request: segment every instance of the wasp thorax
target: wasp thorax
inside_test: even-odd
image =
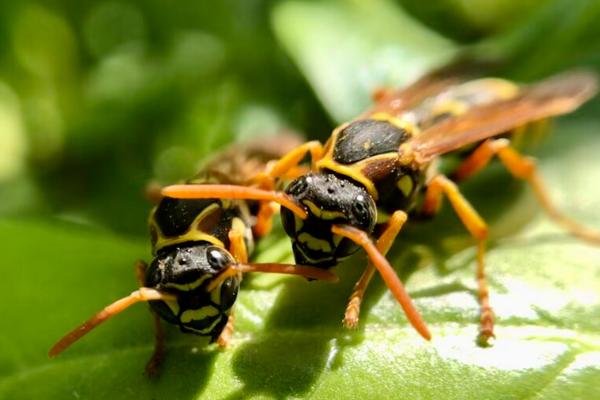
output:
[[[308,217],[303,221],[287,209],[282,209],[281,214],[284,228],[292,240],[296,263],[326,267],[334,266],[340,259],[353,253],[357,248],[349,241],[332,234],[331,227],[335,224],[347,224],[368,232],[373,230],[376,220],[376,206],[372,198],[363,187],[353,182],[330,173],[311,173],[298,178],[287,187],[286,193],[293,197],[308,213]]]

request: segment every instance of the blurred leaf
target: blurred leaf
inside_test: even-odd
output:
[[[597,39],[600,34],[600,26],[596,23],[600,15],[600,2],[584,0],[554,0],[545,2],[532,13],[529,18],[519,21],[512,29],[483,41],[476,46],[475,57],[503,60],[507,66],[505,73],[516,78],[528,80],[541,77],[575,65],[593,67],[600,72],[600,43]]]
[[[3,132],[0,136],[0,183],[23,173],[27,148],[27,144],[25,140],[21,110],[18,97],[15,94],[4,82],[0,81],[0,132]]]
[[[442,0],[425,2],[417,0],[399,0],[400,4],[423,23],[441,32],[446,36],[457,40],[470,41],[496,33],[510,30],[515,24],[527,20],[531,14],[545,4],[554,0],[526,0],[522,1],[506,0]]]
[[[0,228],[4,266],[0,289],[5,299],[0,306],[3,328],[0,333],[0,399],[60,398],[113,399],[150,398],[207,399],[271,397],[352,398],[396,398],[399,393],[408,398],[482,399],[486,398],[587,399],[600,397],[600,251],[567,237],[539,213],[530,193],[511,183],[505,171],[485,173],[464,189],[484,215],[491,217],[495,237],[511,234],[492,245],[487,260],[491,286],[491,300],[498,315],[496,347],[480,349],[474,343],[477,332],[478,307],[475,295],[473,248],[460,249],[469,243],[454,215],[446,208],[440,219],[410,227],[398,243],[392,258],[404,277],[414,269],[407,284],[435,337],[431,343],[423,342],[407,324],[401,310],[377,278],[365,302],[361,330],[348,333],[339,324],[347,297],[365,262],[360,256],[340,267],[341,282],[336,285],[270,276],[247,277],[237,307],[237,329],[232,348],[224,352],[205,345],[205,340],[168,330],[168,355],[160,379],[152,382],[141,374],[152,349],[151,320],[144,306],[134,307],[90,334],[57,359],[46,360],[46,351],[58,337],[109,302],[135,288],[132,261],[146,254],[145,244],[93,230],[47,221],[1,221]],[[554,138],[541,151],[541,163],[553,196],[566,212],[594,227],[600,226],[600,166],[595,160],[600,138],[585,134],[600,129],[600,123],[563,123]],[[288,243],[279,231],[262,242],[258,258],[273,261],[290,258]]]
[[[339,122],[350,119],[361,113],[368,106],[373,90],[388,86],[396,87],[408,83],[428,70],[446,64],[457,52],[457,47],[450,41],[430,31],[408,16],[398,7],[386,0],[375,0],[367,2],[355,1],[331,0],[321,2],[299,1],[285,1],[275,9],[273,20],[274,27],[279,39],[299,66],[328,112]]]

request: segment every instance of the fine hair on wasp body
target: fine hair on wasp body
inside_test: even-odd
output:
[[[163,197],[151,212],[149,222],[154,259],[148,267],[143,261],[136,264],[136,271],[139,289],[109,305],[84,323],[66,335],[51,348],[49,356],[56,356],[97,326],[137,302],[148,302],[154,319],[155,335],[155,350],[145,370],[151,375],[157,372],[165,350],[164,335],[159,318],[179,327],[182,332],[210,337],[210,341],[226,347],[233,333],[233,307],[237,297],[243,272],[266,272],[299,275],[309,279],[319,279],[333,281],[337,279],[332,273],[310,267],[275,263],[253,264],[248,263],[248,258],[253,248],[254,239],[264,235],[270,228],[271,203],[265,202],[251,202],[218,198],[198,199],[176,199]],[[187,182],[202,183],[228,182],[245,183],[265,167],[269,160],[275,157],[287,147],[249,146],[245,153],[236,148],[236,152],[227,151],[207,165],[197,176]],[[273,140],[271,144],[290,143],[289,136],[282,140]]]
[[[494,337],[494,316],[490,303],[484,264],[488,225],[460,191],[457,184],[477,173],[496,157],[513,177],[527,181],[545,212],[568,232],[592,244],[600,245],[600,234],[566,217],[553,205],[533,160],[520,154],[511,144],[512,134],[533,123],[573,111],[595,94],[597,87],[596,75],[583,71],[574,71],[558,75],[531,85],[519,85],[503,79],[491,78],[472,80],[433,73],[400,90],[380,93],[373,108],[355,120],[336,128],[324,146],[317,142],[307,142],[269,166],[257,184],[260,189],[250,193],[234,185],[182,185],[165,188],[162,194],[177,198],[205,198],[215,194],[225,198],[270,200],[280,204],[283,225],[291,240],[296,261],[319,268],[329,269],[361,247],[370,261],[350,296],[344,317],[344,326],[355,327],[358,323],[361,303],[374,272],[378,270],[387,286],[403,308],[410,322],[424,338],[429,339],[430,333],[385,256],[405,222],[414,213],[433,216],[440,208],[443,198],[447,199],[467,231],[478,245],[476,275],[480,305],[480,345],[489,345]],[[309,153],[311,157],[311,172],[297,176],[282,192],[273,191],[276,181],[288,171],[297,167]],[[468,149],[450,179],[435,169],[438,157]],[[382,226],[377,237],[372,238],[376,225]]]

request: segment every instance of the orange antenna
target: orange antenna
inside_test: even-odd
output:
[[[431,340],[431,334],[417,309],[415,307],[411,299],[397,275],[385,257],[380,253],[364,231],[348,225],[332,225],[332,233],[348,238],[365,249],[373,264],[378,270],[387,286],[402,307],[409,321],[421,336],[427,340]]]
[[[338,279],[337,275],[325,269],[307,266],[291,264],[269,263],[261,263],[259,264],[240,264],[235,267],[242,272],[263,272],[296,275],[311,279],[316,279],[336,283]]]
[[[176,296],[169,294],[160,292],[154,289],[143,287],[133,292],[128,296],[122,298],[107,306],[88,320],[68,333],[53,346],[48,353],[49,357],[54,357],[64,351],[74,343],[93,329],[113,316],[123,311],[132,305],[139,302],[144,302],[157,300],[170,301],[176,300]]]
[[[258,263],[254,264],[240,264],[232,265],[213,279],[207,287],[206,291],[211,291],[228,278],[238,273],[259,272],[284,274],[301,276],[310,279],[322,280],[334,283],[338,281],[338,277],[333,273],[323,269],[314,267],[291,264],[271,263]]]
[[[265,200],[275,202],[288,209],[302,219],[307,219],[307,212],[292,198],[288,195],[282,192],[270,191],[251,187],[230,185],[202,184],[188,184],[186,185],[174,185],[168,186],[162,189],[162,195],[167,197],[185,199],[225,198],[226,199]]]

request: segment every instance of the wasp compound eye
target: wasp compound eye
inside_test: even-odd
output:
[[[364,196],[359,195],[358,197],[357,195],[356,201],[353,205],[352,208],[356,218],[362,221],[367,220],[369,217],[369,210],[365,200]]]
[[[291,183],[286,191],[289,194],[295,197],[304,197],[305,193],[312,182],[312,178],[310,177],[303,176],[298,178]]]
[[[208,250],[207,253],[207,259],[208,263],[212,269],[216,272],[218,272],[222,270],[233,263],[233,260],[220,249],[215,247]]]

